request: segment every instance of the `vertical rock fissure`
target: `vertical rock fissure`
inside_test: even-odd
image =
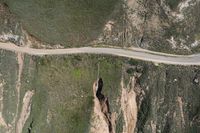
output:
[[[98,81],[93,84],[94,102],[94,111],[93,118],[91,124],[92,126],[90,130],[90,133],[115,133],[115,121],[113,116],[112,118],[112,113],[110,111],[109,103],[108,98],[104,96],[101,92],[103,88],[103,81],[100,77],[98,80]]]

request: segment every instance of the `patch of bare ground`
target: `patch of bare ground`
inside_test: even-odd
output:
[[[16,84],[15,89],[16,87],[16,96],[17,94],[16,98],[17,96],[16,103],[16,113],[14,117],[12,122],[10,124],[6,123],[4,119],[2,114],[3,106],[3,88],[4,82],[0,83],[0,125],[4,127],[6,129],[8,133],[10,133],[14,130],[16,122],[17,122],[18,113],[19,109],[20,95],[21,81],[21,77],[23,69],[24,61],[24,54],[20,53],[16,53],[17,55],[16,59],[18,64],[18,72]]]
[[[123,115],[124,121],[123,129],[122,133],[133,133],[138,130],[136,129],[137,117],[137,113],[142,102],[144,93],[141,88],[137,81],[139,76],[142,74],[138,73],[135,73],[135,76],[131,77],[129,83],[125,87],[124,82],[122,77],[121,84],[121,90],[122,88],[121,94],[121,98],[120,102],[121,106],[120,110],[121,110]],[[108,98],[104,96],[101,92],[103,87],[103,82],[101,78],[98,81],[93,84],[94,103],[94,107],[92,116],[91,123],[90,133],[115,133],[117,116],[117,113],[113,112],[111,113],[109,109],[109,103]]]
[[[29,116],[30,115],[31,107],[32,96],[34,95],[34,91],[27,91],[25,94],[25,95],[23,99],[23,103],[22,108],[19,119],[18,120],[16,126],[16,133],[21,133],[25,123]]]
[[[138,16],[139,11],[144,10],[144,9],[140,4],[139,5],[137,0],[136,0],[129,0],[125,1],[125,2],[127,6],[127,13],[129,21],[130,21],[132,26],[137,27],[135,28],[139,30],[141,29],[141,25],[143,25],[143,19]]]
[[[25,123],[28,118],[30,114],[31,108],[31,101],[33,94],[34,96],[34,91],[27,91],[23,99],[23,103],[20,115],[18,117],[19,111],[20,96],[21,82],[21,76],[23,71],[24,61],[24,54],[22,53],[16,53],[17,57],[16,58],[18,65],[18,72],[16,84],[16,93],[17,97],[16,102],[16,112],[12,122],[11,121],[11,125],[9,124],[4,123],[4,124],[7,128],[7,133],[15,132],[16,133],[21,133]],[[3,122],[3,119],[0,118],[0,123]],[[4,108],[3,107],[1,103],[0,107],[1,107],[0,109]],[[2,89],[0,87],[0,94]],[[18,118],[18,121],[17,119]]]
[[[121,99],[121,108],[123,113],[125,124],[123,127],[123,133],[133,133],[135,130],[137,119],[137,111],[138,111],[136,99],[136,94],[134,90],[136,82],[135,77],[132,77],[130,80],[130,86],[125,87],[123,81],[123,79],[122,78],[121,85],[122,90]]]
[[[4,88],[3,87],[5,83],[3,80],[0,84],[0,126],[2,126],[6,128],[8,127],[8,126],[4,119],[2,114],[3,108],[3,92]]]
[[[183,126],[185,126],[185,122],[183,108],[183,102],[181,97],[178,97],[177,100],[180,110],[181,120]]]
[[[115,133],[115,113],[111,113],[109,109],[109,105],[108,98],[101,94],[102,86],[100,84],[99,80],[93,84],[94,102],[93,114],[92,115],[91,124],[90,133]]]
[[[24,54],[20,53],[17,53],[17,57],[18,69],[18,73],[16,85],[16,89],[17,95],[16,93],[17,97],[17,101],[16,106],[17,104],[15,118],[13,119],[13,123],[17,122],[16,121],[19,109],[20,95],[21,81],[21,77],[23,69],[24,61]]]
[[[14,130],[17,123],[17,119],[19,110],[20,96],[21,81],[21,77],[23,69],[24,61],[24,54],[22,53],[16,53],[17,57],[16,58],[18,65],[18,72],[16,84],[15,89],[16,87],[16,96],[17,94],[16,98],[17,96],[16,103],[16,112],[14,117],[12,121],[10,126],[9,127],[7,131],[7,133],[10,133],[14,131],[12,130]]]

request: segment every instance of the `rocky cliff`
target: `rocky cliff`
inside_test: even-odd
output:
[[[33,57],[26,55],[8,52],[1,50],[0,65],[0,92],[1,96],[0,109],[0,132],[22,133],[62,133],[93,132],[97,133],[99,131],[117,133],[148,133],[152,132],[169,133],[198,133],[200,130],[200,119],[199,105],[200,95],[199,91],[200,87],[199,67],[195,66],[189,67],[147,63],[138,61],[121,58],[106,56],[83,55],[71,56],[60,56],[54,57],[50,56],[44,57]],[[91,88],[95,80],[97,80],[98,70],[99,67],[99,75],[103,80],[103,87],[101,92],[93,93],[99,89]]]

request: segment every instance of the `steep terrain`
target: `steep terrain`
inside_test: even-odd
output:
[[[132,133],[133,131],[138,133],[145,132],[143,133],[153,132],[172,133],[176,132],[181,133],[199,132],[200,128],[199,117],[200,119],[199,105],[200,95],[199,91],[200,87],[199,67],[193,66],[189,67],[175,66],[147,63],[128,59],[106,56],[83,55],[69,56],[54,56],[34,57],[8,52],[1,50],[0,64],[1,82],[1,104],[0,131],[13,133],[18,132],[41,133],[59,133],[96,132],[101,129],[109,132],[109,124],[112,125],[112,133]],[[101,113],[106,114],[106,108],[101,108],[98,104],[97,99],[94,95],[92,85],[97,78],[99,69],[99,74],[102,78],[104,83],[102,93],[108,100],[109,104],[108,118]],[[110,124],[107,120],[109,117]],[[95,112],[98,117],[95,117]]]
[[[18,52],[11,52],[4,50],[0,50],[0,133],[200,133],[200,66],[183,66],[167,65],[111,56],[86,54],[33,56]],[[115,46],[125,48],[136,47],[169,53],[184,54],[199,53],[200,33],[199,24],[200,4],[200,0],[28,0],[0,0],[0,42],[11,42],[23,47],[46,48],[52,49],[57,48],[88,46]]]
[[[122,18],[123,22],[113,18],[113,24],[109,24],[111,25],[110,31],[106,30],[102,37],[100,42],[104,42],[108,44],[113,44],[121,46],[130,46],[139,47],[156,51],[160,51],[170,53],[188,54],[199,51],[199,13],[200,15],[199,7],[200,5],[199,0],[124,0],[123,7],[123,11],[124,13]],[[121,29],[118,27],[121,25]]]

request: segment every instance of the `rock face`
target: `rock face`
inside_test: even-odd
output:
[[[65,132],[74,133],[80,132],[103,133],[165,133],[196,133],[200,132],[200,114],[199,109],[200,91],[200,87],[198,82],[200,78],[199,67],[193,66],[172,66],[159,64],[155,65],[150,63],[141,62],[127,59],[106,56],[102,57],[91,55],[52,57],[53,56],[39,57],[33,57],[16,53],[7,52],[1,50],[0,65],[0,132],[5,133],[32,133],[36,132],[49,133],[61,133]],[[98,62],[100,65],[99,73],[102,78],[95,82],[92,89],[92,85],[96,78]]]
[[[123,81],[121,81],[122,90],[121,99],[121,108],[122,110],[125,123],[123,126],[123,133],[133,133],[135,131],[137,119],[138,109],[136,99],[136,91],[135,93],[136,88],[135,88],[136,86],[135,77],[132,77],[130,80],[130,86],[127,87],[129,88],[125,88]]]
[[[199,86],[194,84],[193,81],[197,69],[194,66],[193,70],[189,69],[186,67],[181,67],[173,68],[170,66],[165,69],[157,69],[157,74],[150,74],[148,71],[147,80],[140,82],[143,89],[144,93],[143,99],[139,110],[138,111],[137,132],[155,132],[170,133],[177,132],[183,133],[198,132],[200,131],[199,124],[200,126],[199,119],[199,114],[200,116],[199,107],[199,102],[197,102],[200,97],[199,90]],[[148,70],[152,71],[152,69],[148,69]]]
[[[156,51],[159,51],[171,53],[185,53],[187,54],[195,52],[199,50],[199,14],[199,7],[200,5],[199,0],[124,0],[123,9],[124,17],[120,18],[123,19],[123,22],[118,20],[113,17],[113,24],[109,34],[107,34],[107,30],[102,38],[100,38],[109,44],[117,44],[123,46],[130,46],[139,47]]]
[[[110,113],[116,113],[115,116],[114,123],[111,123],[114,131],[118,133],[149,133],[147,132],[156,133],[158,132],[163,133],[175,133],[173,132],[181,133],[200,132],[200,123],[199,119],[200,115],[199,108],[199,103],[198,101],[200,97],[199,89],[199,85],[197,85],[198,73],[198,68],[193,66],[192,71],[186,67],[181,67],[173,68],[172,66],[164,67],[154,67],[150,66],[145,70],[149,72],[143,72],[139,74],[138,72],[134,73],[130,78],[128,84],[124,83],[124,78],[122,78],[121,83],[121,90],[119,108]],[[99,93],[97,89],[95,89],[97,93],[94,94],[100,94],[100,96],[100,99],[106,99],[100,93],[101,91],[101,87]],[[100,117],[95,117],[92,122],[96,123]],[[102,104],[100,104],[99,111],[103,113]],[[121,123],[122,125],[120,132],[119,130],[120,126],[116,123]],[[93,128],[94,131],[99,132],[98,128]],[[100,86],[103,84],[100,78]],[[109,124],[108,121],[106,125],[108,129]],[[121,116],[124,119],[121,122]],[[107,108],[109,106],[106,103]]]
[[[149,63],[145,62],[122,58],[99,55],[49,56],[37,57],[24,54],[4,51],[0,49],[0,133],[117,133],[200,133],[200,66],[175,66]],[[41,48],[58,48],[93,45],[109,45],[123,47],[136,47],[169,53],[190,54],[200,51],[200,7],[200,0],[77,0],[64,0],[60,1],[56,0],[0,0],[0,41],[5,42],[9,41],[21,46]],[[103,77],[95,81],[98,74]],[[97,63],[99,66],[97,71]]]
[[[115,133],[115,130],[113,128],[114,123],[112,123],[112,121],[108,98],[104,96],[101,92],[103,88],[103,82],[102,78],[99,78],[97,82],[95,82],[93,86],[94,100],[94,111],[92,116],[91,125],[92,125],[90,131],[92,133],[100,133],[104,132],[105,133]]]

